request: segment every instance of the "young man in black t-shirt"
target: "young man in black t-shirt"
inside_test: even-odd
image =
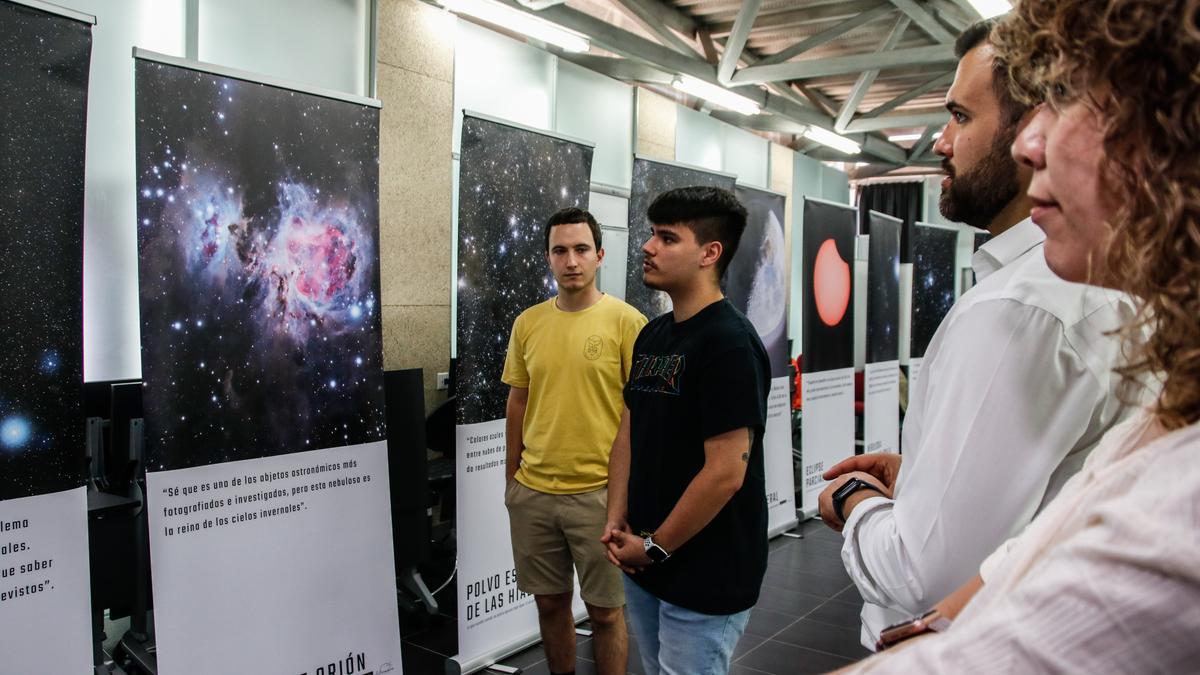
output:
[[[702,675],[727,672],[731,655],[757,600],[767,561],[767,523],[762,442],[769,385],[769,359],[753,325],[724,298],[719,281],[734,254],[746,223],[746,210],[729,191],[706,187],[688,187],[662,193],[647,210],[653,234],[644,246],[644,283],[668,293],[675,309],[647,323],[634,345],[633,367],[625,388],[626,411],[610,459],[607,543],[609,559],[625,571],[626,600],[632,629],[648,675],[675,673]]]

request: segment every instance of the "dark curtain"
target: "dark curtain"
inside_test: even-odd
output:
[[[898,182],[870,184],[862,186],[858,192],[859,224],[860,233],[869,234],[868,211],[873,210],[901,219],[903,223],[901,230],[900,255],[900,263],[907,263],[911,261],[910,248],[910,237],[914,223],[921,219],[923,211],[923,182]]]

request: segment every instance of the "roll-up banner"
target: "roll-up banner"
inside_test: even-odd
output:
[[[955,301],[955,287],[957,271],[957,251],[958,229],[917,222],[913,228],[911,241],[913,270],[910,356],[909,365],[910,388],[919,376],[925,352],[942,321],[949,312]]]
[[[0,1],[0,198],[0,376],[0,627],[0,670],[16,673],[84,673],[92,670],[84,419],[82,405],[82,255],[85,128],[93,19],[42,3]]]
[[[137,217],[150,546],[159,671],[166,673],[261,672],[400,672],[401,662],[391,529],[379,305],[378,102],[294,87],[245,73],[135,50]]]
[[[748,211],[747,226],[723,280],[724,291],[730,302],[750,320],[767,350],[771,369],[771,384],[764,440],[764,464],[768,509],[768,535],[774,536],[793,527],[797,523],[792,449],[789,382],[792,371],[787,346],[787,326],[788,260],[784,228],[786,195],[739,185],[734,193]]]
[[[869,233],[868,243],[866,357],[864,372],[864,451],[869,452],[899,452],[899,285],[901,220],[875,211],[868,212]]]
[[[806,516],[817,513],[817,499],[826,484],[821,475],[835,463],[854,453],[854,372],[853,349],[854,339],[852,303],[853,283],[852,266],[855,256],[857,210],[853,207],[805,197],[802,234],[804,287],[802,327],[802,437],[801,444],[803,485],[801,505]]]
[[[459,226],[457,285],[457,436],[456,441],[458,654],[446,662],[447,673],[473,673],[540,640],[534,598],[517,589],[507,510],[504,506],[505,459],[505,408],[509,388],[501,380],[512,324],[522,311],[557,294],[556,281],[547,264],[543,226],[551,214],[567,206],[587,208],[593,149],[590,144],[466,111],[462,127],[459,184]],[[585,609],[576,591],[575,616],[582,617]]]
[[[658,195],[672,189],[691,186],[707,186],[723,188],[732,192],[735,188],[735,177],[672,162],[635,157],[633,167],[629,209],[628,246],[626,292],[625,300],[650,320],[673,309],[667,293],[646,287],[643,282],[642,265],[643,257],[642,248],[650,236],[650,225],[646,217],[647,209]]]

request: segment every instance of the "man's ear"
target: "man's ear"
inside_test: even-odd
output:
[[[720,257],[723,253],[723,244],[718,240],[714,240],[701,246],[701,250],[700,267],[707,267],[715,265]]]
[[[605,256],[605,249],[601,247],[597,249],[597,257],[598,263],[602,263]]]

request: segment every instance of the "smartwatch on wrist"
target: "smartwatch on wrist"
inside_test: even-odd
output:
[[[833,494],[831,499],[834,512],[843,523],[845,520],[845,516],[843,512],[844,503],[849,496],[862,489],[866,489],[882,494],[879,488],[874,485],[856,477],[849,480],[836,490]]]
[[[655,564],[661,563],[670,558],[671,554],[653,541],[652,535],[647,535],[644,539],[644,546],[647,557]]]
[[[877,651],[881,651],[896,644],[929,632],[943,632],[948,629],[952,621],[941,614],[936,608],[918,617],[885,628],[881,633],[876,645]]]

